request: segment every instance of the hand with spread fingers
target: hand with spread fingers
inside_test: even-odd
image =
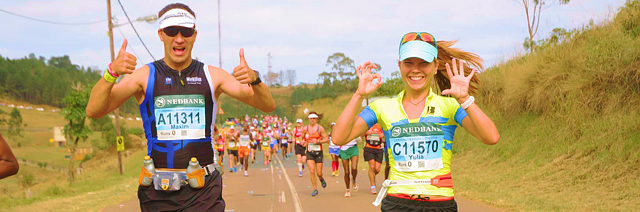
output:
[[[381,76],[377,73],[374,74],[370,71],[379,67],[375,64],[368,61],[363,64],[358,66],[356,70],[356,73],[359,79],[358,89],[356,92],[357,95],[365,96],[373,92],[382,85],[382,80]],[[376,83],[373,82],[374,79],[378,79],[378,82]]]
[[[123,43],[120,50],[119,51],[117,56],[113,62],[112,63],[110,67],[113,73],[117,75],[132,74],[135,69],[135,67],[137,64],[137,59],[134,55],[127,52],[126,51],[127,46],[128,42],[127,39],[124,39]]]
[[[240,60],[240,64],[233,69],[233,76],[242,84],[248,84],[253,82],[257,80],[258,77],[256,72],[248,66],[244,54],[244,50],[242,47],[239,52]]]
[[[458,65],[456,65],[457,60],[452,58],[453,70],[447,62],[446,67],[448,76],[450,80],[451,86],[450,88],[442,91],[442,95],[446,95],[451,94],[459,102],[464,102],[469,97],[468,90],[470,81],[477,70],[474,67],[468,76],[463,76],[465,75],[464,70],[464,61],[458,59]]]

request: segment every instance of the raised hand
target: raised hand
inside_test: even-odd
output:
[[[124,40],[120,50],[119,51],[117,56],[113,62],[112,61],[111,68],[112,72],[117,75],[132,74],[135,69],[135,67],[137,64],[137,58],[133,55],[125,51],[128,43],[126,38]]]
[[[456,58],[452,59],[453,71],[448,62],[446,65],[446,69],[450,80],[451,85],[450,89],[443,90],[441,95],[446,95],[451,94],[458,102],[466,100],[469,96],[468,91],[470,81],[477,69],[473,68],[469,76],[464,77],[464,61],[458,59],[459,67],[456,64]]]
[[[365,96],[373,92],[382,85],[382,80],[381,76],[377,73],[373,74],[371,72],[372,69],[378,68],[377,64],[374,64],[368,61],[363,64],[357,67],[356,73],[359,79],[358,89],[356,92],[357,95]],[[378,79],[378,82],[376,83],[373,82],[374,79]]]
[[[257,75],[255,71],[249,67],[246,61],[243,48],[241,48],[239,52],[240,60],[240,64],[233,69],[233,76],[242,84],[248,84],[257,80]]]

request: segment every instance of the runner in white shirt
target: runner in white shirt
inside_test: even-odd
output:
[[[353,192],[357,192],[358,188],[356,182],[358,161],[358,157],[359,151],[357,145],[357,138],[350,142],[340,147],[339,155],[342,161],[343,167],[345,173],[344,177],[344,181],[346,186],[346,190],[345,197],[351,197],[350,183],[354,184],[353,185]],[[351,173],[351,179],[349,178]]]

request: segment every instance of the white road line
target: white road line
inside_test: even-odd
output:
[[[281,199],[282,203],[286,203],[286,199],[285,192],[284,191],[280,191],[282,192],[281,195]]]
[[[272,187],[272,193],[275,193],[275,178],[273,166],[273,163],[269,163],[270,165],[271,172],[272,176],[272,184],[271,189]],[[273,212],[276,204],[273,202],[275,202],[275,198],[274,195],[271,195],[271,199],[270,203],[271,207],[270,208],[270,212]]]
[[[301,203],[296,190],[293,184],[286,173],[286,170],[283,165],[281,161],[277,155],[275,157],[280,165],[281,168],[284,174],[286,180],[289,186],[291,194],[293,199],[294,207],[296,212],[300,212],[304,211],[302,209]]]

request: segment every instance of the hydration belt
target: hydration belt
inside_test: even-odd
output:
[[[212,163],[201,168],[203,169],[196,170],[191,173],[186,173],[186,170],[174,170],[176,171],[166,170],[167,171],[156,170],[156,174],[152,174],[153,182],[155,190],[168,191],[175,191],[180,190],[182,186],[188,185],[188,179],[200,177],[202,178],[202,183],[198,188],[204,187],[204,177],[210,175],[215,171],[217,163]]]
[[[385,180],[382,184],[382,188],[378,194],[375,200],[372,204],[376,206],[380,205],[382,200],[386,194],[389,187],[394,186],[399,186],[422,185],[433,185],[437,187],[448,187],[453,188],[453,182],[451,177],[451,173],[447,173],[449,174],[440,175],[433,177],[435,178],[427,179],[401,180]]]

